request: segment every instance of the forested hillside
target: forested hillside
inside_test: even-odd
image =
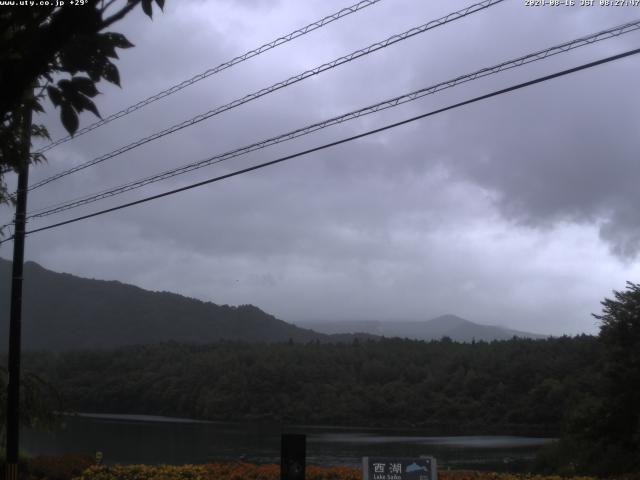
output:
[[[458,341],[508,339],[513,337],[534,338],[534,334],[497,327],[477,324],[453,315],[448,315],[420,322],[327,322],[294,325],[283,321],[251,305],[232,306],[215,304],[167,292],[155,292],[119,282],[89,279],[48,270],[33,262],[25,262],[23,322],[23,346],[26,350],[41,349],[57,351],[82,348],[105,348],[170,341],[204,343],[220,340],[231,340],[271,342],[286,341],[306,342],[317,339],[322,342],[352,341],[354,337],[365,339],[381,336],[432,340],[446,336]],[[8,334],[11,262],[0,258],[0,337]],[[7,343],[0,343],[0,352],[6,351]]]
[[[423,342],[394,339],[376,342],[358,341],[348,344],[252,344],[225,342],[208,345],[165,344],[122,348],[110,351],[30,354],[25,358],[25,367],[39,373],[59,387],[73,409],[88,412],[152,414],[239,421],[278,421],[302,424],[327,424],[410,427],[432,427],[435,433],[521,433],[554,435],[559,433],[564,412],[576,403],[598,364],[599,348],[594,336],[540,340],[515,339],[501,342],[462,344],[446,341]]]
[[[23,348],[30,350],[34,349],[61,350],[76,348],[107,348],[127,345],[156,343],[170,340],[201,343],[225,339],[252,341],[308,341],[318,339],[322,341],[352,339],[349,335],[334,338],[286,323],[252,305],[232,306],[204,302],[169,292],[154,292],[118,282],[88,279],[50,271],[33,262],[27,262],[25,266],[22,328]],[[0,336],[5,336],[8,329],[10,274],[11,263],[0,258]],[[0,351],[6,351],[7,342],[0,342]]]

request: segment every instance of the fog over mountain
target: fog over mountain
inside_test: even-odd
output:
[[[354,333],[362,332],[387,337],[397,337],[421,340],[436,340],[446,337],[459,342],[505,340],[515,337],[526,338],[545,338],[545,336],[528,332],[524,332],[493,325],[481,325],[451,314],[447,314],[425,321],[326,321],[300,322],[296,325],[327,334]]]
[[[285,342],[291,340],[299,342],[319,341],[324,342],[353,341],[354,335],[327,335],[300,328],[282,321],[252,305],[231,306],[202,301],[167,292],[153,292],[119,282],[87,279],[48,270],[33,262],[26,262],[24,272],[22,343],[25,350],[62,350],[92,348],[108,348],[126,345],[147,344],[170,341],[193,343],[204,343],[222,340],[238,340],[250,342]],[[7,339],[9,312],[11,263],[0,258],[0,338]],[[1,341],[0,351],[6,351],[7,342]]]
[[[252,305],[231,306],[214,304],[168,292],[153,292],[119,282],[89,279],[51,271],[33,262],[26,262],[24,274],[24,296],[22,336],[24,349],[63,350],[85,348],[108,348],[126,345],[147,344],[169,341],[204,343],[222,340],[238,340],[250,342],[282,342],[292,340],[298,342],[351,342],[354,338],[401,337],[429,340],[447,336],[456,341],[468,342],[474,340],[503,340],[515,336],[533,338],[541,336],[497,327],[480,325],[449,314],[426,322],[318,322],[295,325],[283,321]],[[9,313],[11,262],[0,258],[0,338],[7,338]],[[0,351],[7,349],[7,342],[1,342]]]

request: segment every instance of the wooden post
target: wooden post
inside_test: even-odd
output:
[[[281,438],[281,480],[305,480],[306,450],[306,436],[301,434],[283,434]]]
[[[22,290],[27,197],[29,161],[31,134],[31,109],[28,102],[22,107],[22,128],[20,134],[22,138],[22,148],[21,157],[18,162],[18,182],[14,228],[14,242],[11,291],[8,370],[9,378],[7,390],[6,431],[7,436],[6,451],[6,480],[18,480],[19,440],[19,418],[20,382],[21,336]]]

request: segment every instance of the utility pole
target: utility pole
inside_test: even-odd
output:
[[[6,480],[18,480],[19,432],[20,369],[21,349],[21,328],[23,272],[28,178],[31,132],[31,111],[30,102],[26,101],[22,108],[20,132],[22,147],[20,153],[21,157],[18,161],[18,183],[14,224],[14,242],[11,291],[8,368],[9,377],[7,393],[6,428],[7,437],[6,450]],[[31,89],[25,99],[30,99],[32,94]]]

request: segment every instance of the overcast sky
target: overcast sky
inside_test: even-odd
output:
[[[50,269],[93,278],[117,280],[150,289],[175,292],[220,304],[254,304],[286,321],[359,319],[424,320],[449,312],[473,321],[548,334],[597,333],[597,321],[589,314],[600,312],[600,301],[630,281],[640,282],[639,150],[640,144],[640,57],[636,56],[448,112],[357,141],[163,199],[27,237],[26,257]],[[528,7],[523,0],[510,0],[266,96],[31,193],[29,211],[81,196],[206,157],[640,17],[640,7]],[[346,0],[167,0],[164,14],[156,12],[152,22],[139,11],[113,27],[137,46],[121,53],[119,66],[123,89],[103,84],[97,104],[104,116],[355,2]],[[31,183],[281,80],[468,5],[465,1],[386,0],[223,72],[137,112],[48,152],[48,164],[31,169]],[[633,33],[460,86],[396,108],[85,207],[31,222],[33,228],[187,184],[332,141],[559,70],[638,47],[640,34]],[[42,118],[55,139],[64,135],[55,112]],[[3,244],[0,255],[10,259],[12,244]],[[11,210],[3,206],[0,220],[10,220]],[[94,121],[90,114],[81,118],[82,126]]]

